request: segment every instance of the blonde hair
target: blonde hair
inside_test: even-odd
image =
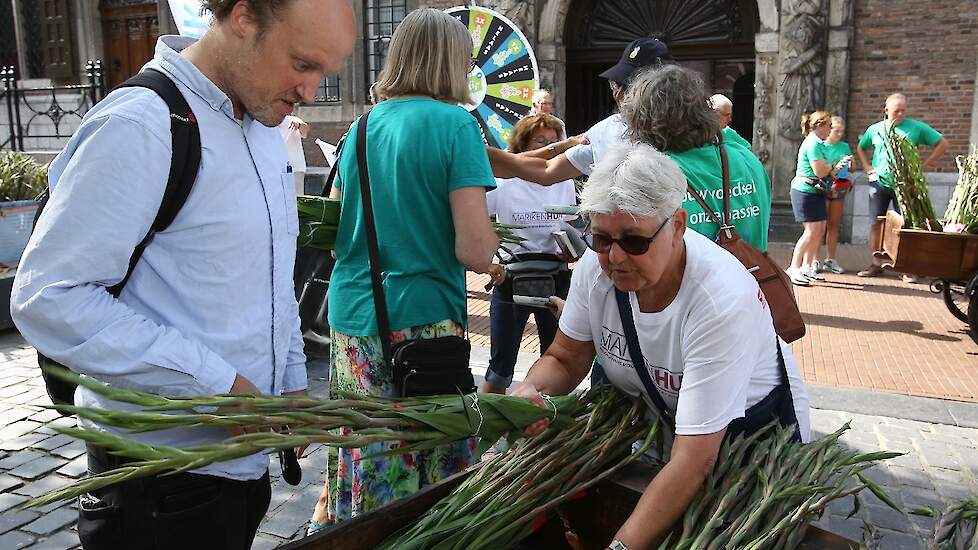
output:
[[[466,103],[470,101],[468,82],[472,45],[472,40],[467,30],[458,19],[442,11],[430,8],[413,10],[399,23],[392,36],[386,60],[376,84],[375,92],[379,98],[389,98],[404,95],[418,94],[429,95],[439,100],[456,103]]]
[[[523,118],[515,125],[513,136],[510,138],[508,148],[511,153],[519,153],[530,150],[530,140],[533,133],[540,129],[554,129],[559,139],[564,140],[563,129],[558,119],[550,114],[543,113],[539,113],[534,115],[530,115]]]
[[[834,125],[838,124],[844,127],[846,125],[845,121],[841,116],[835,115],[831,117],[831,124]]]
[[[831,121],[833,115],[826,111],[816,111],[816,112],[804,114],[801,119],[801,130],[803,135],[807,136],[813,128],[827,122]]]

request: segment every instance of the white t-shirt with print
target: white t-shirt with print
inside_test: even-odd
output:
[[[686,264],[680,289],[675,299],[662,312],[642,313],[634,293],[628,293],[646,366],[665,403],[675,415],[677,435],[697,435],[714,433],[723,429],[733,420],[743,417],[746,409],[763,399],[781,381],[775,343],[781,344],[802,439],[807,442],[810,438],[809,399],[790,348],[776,336],[768,307],[754,278],[735,257],[702,235],[687,229],[684,236],[686,247]],[[593,341],[600,361],[611,382],[618,388],[632,396],[642,395],[650,407],[654,406],[633,366],[626,344],[612,282],[602,271],[595,253],[588,251],[575,268],[568,298],[558,326],[565,335],[579,341]]]
[[[627,143],[626,135],[627,127],[619,113],[615,113],[594,125],[585,133],[590,143],[577,145],[569,149],[564,153],[572,165],[583,174],[590,175],[594,164],[599,162],[608,148],[620,143]]]
[[[518,178],[501,179],[496,178],[497,188],[487,193],[488,214],[495,215],[500,223],[525,225],[525,229],[514,230],[515,234],[526,239],[522,247],[516,245],[506,246],[518,254],[522,251],[536,253],[549,253],[556,254],[561,252],[550,232],[558,229],[561,221],[572,216],[544,212],[545,205],[568,205],[572,206],[576,204],[576,193],[573,180],[568,180],[548,186],[541,185]],[[500,249],[501,256],[508,260],[509,254]]]

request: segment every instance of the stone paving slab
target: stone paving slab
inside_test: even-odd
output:
[[[885,449],[909,453],[867,472],[904,508],[924,504],[938,505],[961,496],[978,494],[978,405],[824,386],[812,385],[813,409],[812,424],[816,433],[829,433],[848,420],[853,428],[842,440],[854,448],[867,451]],[[73,421],[42,410],[38,405],[47,402],[31,350],[15,332],[0,333],[0,361],[5,375],[0,379],[0,387],[29,386],[0,402],[0,548],[68,549],[79,545],[74,525],[74,504],[53,503],[37,510],[18,512],[16,506],[28,499],[71,482],[72,478],[84,472],[84,447],[77,442],[67,442],[53,431],[55,427],[75,425]],[[273,460],[273,500],[253,548],[270,548],[302,536],[306,522],[319,495],[325,462],[323,449],[312,449],[303,460],[303,483],[296,487],[287,486],[280,478]],[[854,539],[860,538],[863,519],[877,524],[883,537],[883,548],[921,548],[922,537],[930,528],[931,520],[896,513],[869,495],[862,497],[862,508],[853,518],[845,519],[851,508],[851,502],[835,503],[817,525]],[[516,379],[521,379],[538,354],[529,343],[535,336],[526,337],[517,367]],[[317,364],[310,368],[311,388],[321,395],[325,390],[324,365]],[[474,373],[483,374],[488,362],[488,348],[475,346],[472,359]],[[479,338],[477,323],[473,323],[473,339]],[[893,279],[892,286],[904,284]]]

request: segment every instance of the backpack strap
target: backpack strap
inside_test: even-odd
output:
[[[172,222],[186,201],[194,184],[199,169],[201,153],[200,135],[197,120],[183,95],[171,78],[156,69],[147,69],[135,75],[116,88],[137,87],[148,88],[161,97],[167,105],[170,112],[172,143],[172,158],[167,184],[157,215],[148,233],[135,248],[131,257],[126,275],[120,282],[107,290],[113,295],[118,297],[151,239],[155,233],[166,229]]]
[[[162,72],[147,68],[117,87],[144,87],[152,90],[164,100],[170,112],[172,143],[172,153],[170,170],[166,187],[157,215],[148,233],[134,249],[125,277],[117,284],[106,290],[114,296],[118,297],[145,249],[154,234],[167,228],[187,200],[196,178],[199,167],[201,152],[199,128],[194,114],[174,82]],[[38,362],[41,367],[47,392],[54,405],[72,405],[76,384],[48,374],[50,372],[68,369],[38,353]],[[34,221],[35,227],[50,197],[50,188],[46,188],[37,198],[39,205]],[[63,416],[71,416],[68,412],[58,409]]]

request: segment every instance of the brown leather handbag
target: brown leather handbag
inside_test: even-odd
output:
[[[742,240],[737,231],[730,222],[730,188],[728,158],[722,144],[722,135],[718,135],[715,143],[721,159],[723,183],[723,221],[719,220],[713,209],[709,207],[699,193],[688,184],[689,193],[697,200],[704,210],[720,228],[717,243],[737,258],[755,278],[769,306],[778,335],[787,342],[795,341],[805,335],[806,328],[797,304],[789,277],[781,267],[765,253]]]

